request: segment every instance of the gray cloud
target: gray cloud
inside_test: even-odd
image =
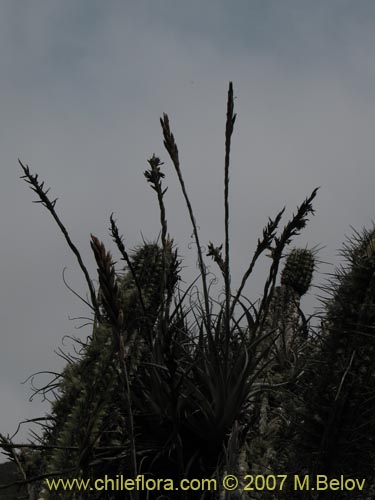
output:
[[[89,232],[108,242],[108,216],[114,211],[129,248],[140,242],[142,234],[153,240],[159,231],[156,201],[142,175],[153,152],[166,161],[168,222],[182,254],[194,270],[195,256],[189,248],[191,230],[177,181],[162,144],[159,116],[168,111],[180,151],[182,166],[204,242],[223,240],[223,212],[222,189],[225,107],[228,80],[234,80],[238,116],[233,143],[231,179],[232,205],[232,253],[234,282],[239,280],[268,216],[275,214],[286,203],[289,215],[316,185],[322,186],[315,205],[318,212],[296,244],[327,245],[321,252],[321,259],[337,264],[336,251],[352,227],[369,226],[373,217],[373,147],[375,68],[373,60],[375,4],[365,0],[358,5],[348,1],[254,1],[161,2],[35,1],[31,3],[6,1],[0,5],[1,119],[1,154],[0,213],[2,233],[0,268],[0,309],[1,327],[0,374],[2,401],[0,433],[13,433],[18,422],[46,410],[42,403],[27,404],[30,390],[20,382],[34,371],[61,369],[63,361],[53,353],[64,334],[87,335],[89,330],[77,330],[67,317],[87,315],[87,310],[65,287],[60,276],[65,265],[69,282],[82,296],[86,293],[85,284],[74,259],[49,215],[31,202],[35,197],[18,178],[21,173],[16,161],[19,156],[52,187],[50,196],[59,196],[57,208],[94,275],[95,267],[89,246]],[[258,298],[267,261],[258,269],[248,290],[252,299]],[[322,266],[315,282],[319,283],[328,267]],[[307,301],[311,308],[315,302],[312,297]],[[25,429],[18,439],[28,437]]]

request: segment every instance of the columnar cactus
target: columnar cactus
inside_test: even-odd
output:
[[[119,411],[118,398],[121,391],[119,384],[124,383],[119,377],[119,369],[110,324],[106,321],[104,308],[101,322],[95,321],[92,337],[85,347],[80,360],[69,364],[63,372],[59,388],[60,393],[52,408],[52,425],[45,435],[46,444],[60,447],[45,456],[47,467],[47,474],[63,470],[78,464],[83,467],[93,459],[92,453],[94,445],[111,446],[125,443],[128,438],[123,412]],[[124,322],[128,329],[137,330],[138,334],[152,328],[157,318],[161,300],[161,276],[163,272],[163,251],[157,244],[147,243],[137,249],[130,259],[131,268],[121,277],[117,277],[118,296]],[[131,348],[131,359],[129,363],[129,375],[135,372],[147,345],[147,340],[138,336],[135,342],[126,348]],[[167,286],[174,287],[178,280],[176,254],[169,251],[164,260],[167,268],[165,272]],[[49,498],[49,493],[44,487],[39,495],[41,500]],[[80,456],[67,447],[78,447]],[[140,292],[142,296],[142,308],[140,302]],[[101,300],[99,290],[99,305]],[[68,498],[65,491],[64,498]]]
[[[326,288],[330,295],[325,304],[325,317],[322,334],[322,344],[314,363],[306,373],[303,396],[306,406],[297,425],[301,430],[295,442],[296,452],[294,462],[299,464],[303,473],[315,474],[318,470],[335,477],[340,474],[367,479],[366,484],[368,488],[374,481],[375,455],[375,425],[373,417],[375,410],[373,394],[375,393],[375,254],[374,249],[375,229],[356,235],[343,249],[342,254],[346,260],[346,264],[337,270]],[[351,498],[351,494],[340,491],[336,494],[330,491],[330,498]]]
[[[265,388],[258,401],[258,416],[257,423],[249,443],[248,463],[252,465],[251,473],[258,474],[283,473],[285,445],[284,437],[287,430],[288,414],[293,406],[293,395],[288,385],[301,363],[301,348],[306,344],[306,337],[303,326],[300,321],[300,297],[307,292],[311,284],[315,263],[315,251],[307,249],[294,249],[289,254],[281,274],[281,285],[275,288],[273,296],[265,323],[265,332],[269,336],[264,340],[270,347],[271,364],[264,377],[264,383],[270,387],[279,387],[274,391],[270,391]],[[258,498],[268,498],[262,491]]]
[[[265,323],[266,331],[271,333],[269,341],[274,342],[279,353],[284,359],[288,359],[288,351],[296,336],[300,336],[303,331],[299,325],[300,314],[299,310],[301,297],[308,291],[311,285],[315,264],[315,252],[310,249],[303,249],[295,248],[289,254],[286,259],[285,265],[281,273],[280,286],[275,288],[274,293]],[[283,361],[280,357],[278,361]]]

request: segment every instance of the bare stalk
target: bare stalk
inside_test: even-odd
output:
[[[231,316],[233,313],[236,305],[240,298],[247,281],[253,270],[257,260],[263,252],[269,248],[275,236],[275,232],[278,226],[285,209],[284,207],[277,215],[274,219],[269,218],[269,221],[267,225],[263,230],[263,235],[262,239],[258,239],[257,247],[255,251],[252,259],[248,268],[243,276],[240,286],[236,294],[231,306]]]
[[[210,309],[209,295],[208,291],[206,275],[206,267],[204,263],[196,222],[191,204],[185,186],[180,167],[178,149],[173,135],[170,129],[168,115],[164,113],[163,116],[160,120],[163,132],[164,140],[164,145],[168,152],[175,168],[181,187],[188,210],[193,229],[194,236],[197,247],[198,260],[200,272],[202,280],[205,310],[204,319],[205,327],[210,338],[212,338],[211,332]]]
[[[300,231],[306,226],[308,214],[314,214],[314,210],[312,206],[312,202],[316,195],[319,188],[315,188],[309,197],[305,199],[301,205],[297,210],[297,212],[287,224],[279,237],[274,237],[275,246],[268,248],[271,250],[272,262],[269,274],[264,287],[263,297],[259,309],[261,313],[258,317],[258,325],[261,331],[264,324],[271,299],[276,280],[279,264],[282,257],[282,253],[285,247],[291,242],[292,238],[300,234]]]
[[[129,332],[126,340],[124,337],[126,326],[124,323],[124,316],[119,304],[118,288],[115,275],[114,266],[110,252],[107,252],[103,244],[93,235],[91,235],[91,245],[98,267],[98,276],[103,298],[103,304],[111,323],[113,335],[118,349],[118,355],[123,383],[122,387],[123,391],[125,406],[125,410],[128,421],[129,429],[129,437],[131,453],[131,463],[133,478],[137,475],[137,469],[135,434],[132,409],[130,393],[130,388],[128,372],[126,362],[129,353],[125,346],[125,340],[129,341]],[[138,492],[135,496],[138,497]]]
[[[227,115],[225,135],[225,156],[224,179],[224,198],[225,220],[225,262],[224,269],[225,291],[225,322],[226,342],[225,359],[227,360],[228,356],[230,324],[230,307],[231,293],[230,284],[231,280],[230,273],[229,242],[229,170],[230,158],[231,138],[236,117],[234,113],[233,88],[232,82],[229,83],[227,106]]]
[[[163,249],[162,256],[162,268],[160,292],[161,316],[161,331],[165,334],[167,327],[167,318],[168,310],[167,312],[165,292],[166,288],[167,260],[167,255],[171,249],[171,242],[167,237],[167,224],[165,207],[164,202],[164,196],[168,188],[163,189],[162,184],[162,180],[165,176],[165,175],[160,168],[163,164],[157,156],[153,155],[148,161],[150,169],[145,171],[144,175],[153,190],[157,193],[160,215],[162,249]]]
[[[113,217],[113,214],[111,214],[110,219],[111,227],[110,229],[112,237],[118,248],[122,256],[122,260],[124,260],[129,268],[130,271],[135,283],[137,289],[138,295],[144,316],[146,317],[146,310],[142,292],[140,284],[138,278],[125,247],[122,237],[120,236],[118,228],[116,222]]]
[[[70,248],[76,257],[79,265],[85,277],[89,290],[92,304],[92,308],[100,319],[100,312],[96,298],[95,290],[88,272],[84,264],[80,254],[77,248],[72,241],[65,227],[58,216],[55,210],[56,199],[52,201],[47,196],[49,189],[44,190],[44,182],[38,182],[38,174],[31,174],[28,165],[24,165],[19,159],[18,161],[23,170],[25,175],[21,176],[30,186],[33,191],[39,196],[40,200],[34,201],[34,203],[40,203],[47,208],[55,220],[63,234]]]

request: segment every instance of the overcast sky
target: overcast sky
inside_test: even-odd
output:
[[[48,407],[39,400],[29,403],[30,383],[21,384],[30,374],[42,370],[60,370],[64,363],[55,353],[64,335],[88,336],[90,329],[76,330],[81,323],[68,318],[89,315],[88,309],[65,287],[61,275],[65,266],[68,283],[82,296],[87,292],[84,279],[55,223],[24,182],[16,158],[20,158],[51,187],[51,197],[59,197],[56,207],[94,278],[95,266],[88,239],[92,232],[114,249],[108,234],[109,216],[113,211],[129,248],[141,242],[142,236],[152,241],[159,233],[157,202],[142,174],[153,152],[165,161],[169,229],[193,277],[196,272],[189,220],[173,170],[163,146],[159,117],[167,111],[180,152],[181,165],[204,244],[223,242],[223,180],[224,132],[228,81],[233,80],[237,118],[233,139],[231,171],[231,232],[234,287],[248,263],[266,220],[286,204],[288,217],[316,186],[322,186],[315,202],[316,214],[294,245],[325,246],[318,258],[338,265],[337,251],[353,228],[370,227],[374,218],[375,42],[375,3],[371,0],[204,0],[101,1],[97,0],[2,0],[0,7],[0,154],[0,236],[0,433],[13,434],[19,421],[41,415]],[[259,296],[267,262],[262,262],[248,290],[253,301]],[[324,281],[324,274],[333,268],[321,265],[315,277],[316,286]],[[27,439],[27,427],[17,436],[17,442]],[[313,289],[306,304],[314,304]]]

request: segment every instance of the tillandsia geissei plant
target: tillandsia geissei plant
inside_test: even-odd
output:
[[[349,338],[371,333],[370,269],[373,256],[372,237],[356,253],[360,255],[362,278],[340,278],[327,311],[320,343],[311,334],[311,328],[300,307],[300,300],[310,287],[317,254],[313,249],[293,249],[287,254],[279,287],[276,283],[280,266],[291,241],[306,226],[317,188],[300,206],[289,222],[279,231],[284,209],[268,221],[238,287],[234,288],[231,278],[229,219],[229,174],[231,141],[235,119],[232,83],[228,89],[224,169],[224,243],[216,246],[209,241],[207,255],[216,263],[224,285],[224,298],[221,302],[212,294],[198,228],[180,166],[179,152],[166,114],[161,119],[164,144],[178,177],[193,229],[199,265],[199,281],[183,290],[179,280],[180,260],[173,239],[169,236],[164,200],[166,192],[161,160],[153,154],[144,175],[156,195],[160,213],[161,235],[158,242],[144,242],[131,253],[127,250],[114,217],[110,217],[110,232],[125,267],[117,271],[112,256],[95,236],[91,235],[91,245],[97,266],[99,287],[95,288],[78,250],[55,210],[56,200],[51,201],[43,183],[20,161],[24,178],[54,218],[77,259],[88,286],[90,301],[85,301],[92,313],[92,334],[86,340],[75,339],[78,346],[75,355],[66,355],[67,367],[36,393],[55,395],[50,414],[40,420],[41,433],[34,433],[33,445],[18,445],[3,435],[0,445],[22,472],[22,483],[29,484],[29,498],[151,499],[239,498],[244,474],[291,473],[296,470],[315,471],[324,464],[332,470],[344,462],[353,471],[344,445],[335,453],[337,440],[332,444],[331,428],[337,424],[332,415],[342,412],[344,397],[355,394],[357,406],[371,399],[370,363],[363,362],[367,347],[353,349],[349,341],[342,340],[343,322],[342,305],[366,280],[368,295],[357,295],[352,314],[361,313],[360,320],[351,316],[344,325]],[[94,479],[106,475],[113,478],[117,475],[133,478],[142,473],[148,478],[171,478],[177,483],[183,478],[212,478],[217,480],[217,491],[72,491],[50,492],[44,479],[54,477]],[[259,257],[269,250],[271,259],[262,297],[255,304],[243,296],[244,289]],[[367,433],[370,429],[370,418],[365,416],[362,421],[350,419],[340,428],[349,442],[356,428],[364,424]],[[224,473],[236,473],[240,479],[238,492],[226,492],[219,487]],[[241,498],[289,499],[287,491],[261,491]],[[371,441],[359,458],[370,470],[374,463],[374,448]],[[367,379],[361,391],[357,390],[354,368]],[[329,377],[333,388],[322,397],[319,389]],[[302,430],[318,435],[317,445],[310,445]],[[319,430],[310,423],[315,418],[314,403],[319,415]],[[315,384],[313,374],[319,365],[320,381]]]
[[[219,247],[209,244],[208,253],[217,263],[225,284],[225,301],[214,311],[214,299],[210,296],[207,274],[195,219],[180,168],[178,151],[166,114],[161,120],[165,145],[177,173],[193,227],[197,248],[202,292],[193,303],[190,289],[183,292],[178,287],[179,261],[168,233],[165,213],[162,163],[154,154],[144,175],[157,194],[162,229],[160,247],[155,243],[141,245],[132,257],[128,255],[114,219],[111,216],[111,234],[126,265],[126,274],[122,276],[116,273],[111,255],[97,238],[92,236],[91,244],[98,267],[99,288],[96,292],[79,253],[55,211],[56,200],[50,201],[43,183],[20,162],[25,179],[39,196],[39,200],[52,214],[77,258],[88,284],[93,314],[93,333],[87,342],[80,341],[81,349],[78,359],[70,358],[66,368],[43,392],[58,391],[50,416],[43,424],[43,432],[39,439],[40,452],[34,454],[35,466],[28,464],[29,472],[36,477],[70,475],[92,478],[105,472],[114,475],[119,472],[134,476],[141,472],[172,478],[218,476],[229,467],[238,467],[240,451],[246,443],[248,417],[256,418],[259,394],[273,387],[265,375],[276,361],[273,357],[272,329],[267,331],[266,324],[283,250],[305,225],[308,215],[313,212],[311,203],[316,193],[315,189],[280,234],[276,234],[283,212],[269,220],[236,294],[231,293],[229,250],[229,209],[228,198],[230,149],[235,115],[233,111],[233,91],[231,83],[228,93],[224,175],[225,227],[225,251],[223,257]],[[260,255],[272,247],[272,260],[262,299],[258,306],[243,304],[242,291]],[[92,498],[116,498],[116,493],[89,493]],[[47,498],[50,494],[44,484],[38,493],[40,498]],[[13,451],[12,444],[5,440],[3,444]],[[239,445],[237,449],[230,446],[234,439]],[[128,494],[137,499],[139,492]],[[81,495],[72,491],[71,498]]]

